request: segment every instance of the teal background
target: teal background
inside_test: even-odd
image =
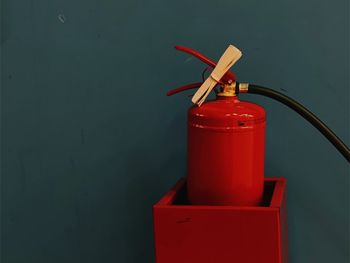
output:
[[[151,207],[186,171],[186,110],[191,105],[188,93],[168,98],[164,96],[167,90],[199,79],[203,64],[172,49],[175,44],[187,45],[217,59],[230,42],[239,47],[245,55],[233,68],[240,80],[265,85],[283,92],[305,105],[323,120],[349,145],[349,0],[286,0],[280,1],[238,0],[195,1],[87,0],[81,1],[1,0],[1,257],[1,263],[110,262],[154,262]],[[347,263],[349,258],[349,166],[328,141],[298,115],[277,102],[256,96],[245,95],[241,98],[257,102],[267,109],[266,176],[285,176],[288,180],[289,232],[290,263]]]

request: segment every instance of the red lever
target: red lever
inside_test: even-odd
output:
[[[199,52],[187,47],[177,45],[175,48],[176,50],[184,52],[193,56],[199,59],[200,60],[213,68],[216,66],[216,63],[202,54],[200,53]]]
[[[184,86],[174,89],[171,90],[166,93],[167,96],[171,96],[177,93],[181,92],[185,90],[191,89],[198,88],[202,85],[202,82],[198,82],[196,83],[188,84]]]
[[[197,51],[194,50],[190,48],[182,46],[175,46],[175,49],[184,52],[193,56],[197,58],[208,65],[214,69],[217,63],[213,61]],[[199,82],[190,84],[171,90],[167,92],[167,96],[170,96],[183,91],[189,89],[199,88],[202,84],[202,82]],[[227,71],[225,75],[221,78],[221,82],[226,83],[230,81],[235,81],[236,79],[236,75],[232,72],[231,71]]]

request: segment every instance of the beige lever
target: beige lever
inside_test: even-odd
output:
[[[228,70],[239,60],[242,55],[241,51],[237,48],[230,44],[229,46],[219,60],[216,66],[210,75],[201,86],[197,91],[192,98],[192,102],[200,106],[205,100],[209,94]]]

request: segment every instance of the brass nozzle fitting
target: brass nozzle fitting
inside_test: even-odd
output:
[[[216,95],[218,96],[224,96],[228,97],[232,96],[236,96],[236,82],[231,82],[231,83],[223,85],[222,87],[222,91],[221,92]]]
[[[247,93],[248,91],[249,84],[248,83],[244,83],[232,82],[222,86],[222,91],[216,95],[219,96],[224,96],[228,97],[231,96],[235,96],[239,94],[240,93]]]

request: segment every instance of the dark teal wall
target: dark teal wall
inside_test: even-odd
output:
[[[186,163],[186,109],[192,104],[186,94],[168,98],[163,95],[167,90],[199,79],[203,64],[173,50],[175,43],[196,48],[211,57],[218,58],[230,42],[239,47],[245,55],[234,68],[241,81],[248,81],[278,89],[301,102],[315,113],[349,145],[349,0],[326,1],[308,0],[261,1],[257,0],[175,1],[154,0],[146,1],[88,0],[82,1],[2,0],[1,26],[1,130],[2,134],[1,199],[1,263],[105,262],[154,262],[151,207],[178,178],[185,175]],[[297,115],[278,103],[264,98],[243,96],[266,107],[268,120],[267,131],[266,174],[270,176],[284,176],[288,178],[289,234],[290,263],[347,263],[349,258],[349,172],[347,163],[317,131]]]

